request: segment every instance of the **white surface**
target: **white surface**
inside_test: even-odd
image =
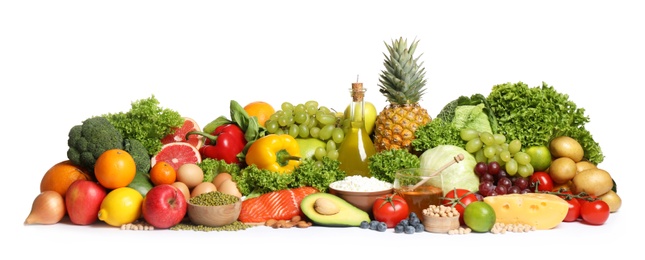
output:
[[[632,245],[626,236],[642,235],[640,195],[643,178],[639,131],[644,65],[642,26],[645,22],[639,4],[626,1],[594,2],[535,1],[529,4],[512,1],[460,1],[449,4],[426,1],[377,1],[363,2],[327,1],[312,5],[299,1],[239,1],[235,4],[217,4],[210,1],[173,2],[167,1],[3,1],[0,5],[0,73],[2,126],[3,200],[2,220],[5,225],[0,254],[38,257],[112,259],[123,257],[220,257],[221,251],[234,258],[324,258],[347,255],[348,250],[359,256],[429,257],[439,255],[520,257],[591,256],[595,259],[623,253]],[[487,94],[494,84],[522,81],[534,87],[546,81],[586,110],[592,121],[587,125],[607,157],[600,167],[609,171],[616,180],[624,206],[602,226],[587,226],[577,223],[562,224],[554,230],[523,234],[450,236],[426,233],[410,235],[383,233],[355,228],[318,228],[278,230],[263,227],[241,232],[184,232],[171,231],[129,232],[98,226],[83,227],[60,224],[51,226],[23,226],[45,170],[66,157],[68,129],[93,115],[128,110],[131,102],[154,94],[164,107],[172,108],[204,125],[220,115],[229,115],[229,101],[233,99],[242,104],[257,100],[267,101],[278,107],[283,100],[296,103],[314,99],[327,106],[343,111],[349,99],[347,91],[358,75],[368,90],[366,98],[380,109],[386,104],[376,85],[386,49],[383,42],[400,37],[421,40],[418,49],[427,70],[427,93],[421,103],[434,116],[446,103],[460,95]]]

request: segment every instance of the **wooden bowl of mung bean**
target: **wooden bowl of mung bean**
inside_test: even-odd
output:
[[[187,213],[189,220],[194,224],[215,227],[225,226],[236,221],[240,215],[242,202],[238,197],[217,191],[211,191],[191,198],[188,202]]]

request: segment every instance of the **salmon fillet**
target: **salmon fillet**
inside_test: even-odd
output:
[[[270,219],[281,220],[288,220],[295,216],[301,215],[300,204],[303,198],[310,194],[318,192],[318,190],[312,187],[300,187],[298,188],[288,189],[266,193],[254,198],[244,200],[242,203],[241,210],[238,220],[245,223],[259,223],[264,222]]]

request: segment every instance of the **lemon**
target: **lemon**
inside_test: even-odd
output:
[[[143,200],[143,196],[135,189],[128,187],[122,187],[110,191],[102,201],[98,215],[98,219],[112,226],[120,226],[126,224],[131,223],[140,218],[141,214],[141,208]]]

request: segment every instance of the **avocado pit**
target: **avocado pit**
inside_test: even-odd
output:
[[[316,199],[313,206],[315,211],[322,215],[334,215],[341,211],[339,206],[338,206],[332,201],[326,198],[319,198],[317,199]]]

